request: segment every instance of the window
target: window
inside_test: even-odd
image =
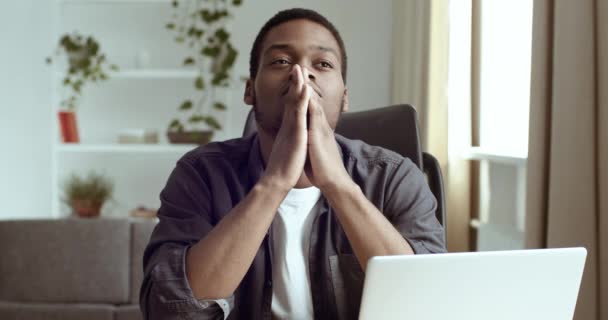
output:
[[[454,159],[453,163],[458,163],[459,157],[479,161],[470,167],[471,174],[458,177],[471,183],[462,187],[471,187],[471,227],[477,231],[473,234],[476,250],[522,249],[524,244],[526,163],[527,159],[531,68],[532,24],[533,1],[519,0],[515,1],[501,0],[450,0],[449,5],[448,112],[448,152]],[[453,170],[461,169],[452,165]]]
[[[479,32],[479,141],[481,148],[492,153],[527,158],[530,87],[532,20],[532,13],[533,1],[518,1],[494,0],[492,1],[478,1],[480,13]]]

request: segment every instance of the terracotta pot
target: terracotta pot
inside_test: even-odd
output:
[[[97,217],[100,215],[102,204],[97,201],[85,200],[73,200],[71,204],[73,212],[80,217],[85,218],[92,218]]]
[[[58,114],[60,125],[61,135],[62,133],[62,139],[64,143],[79,143],[79,138],[78,131],[76,121],[76,116],[75,112],[71,111],[59,111]]]
[[[204,145],[210,142],[213,136],[214,131],[208,130],[200,131],[168,131],[167,136],[170,142],[178,144],[180,143],[189,144],[195,144]]]

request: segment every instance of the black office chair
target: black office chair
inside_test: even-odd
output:
[[[343,113],[336,129],[337,133],[351,139],[362,140],[368,144],[382,147],[396,152],[405,157],[409,158],[426,174],[429,186],[437,201],[436,217],[443,226],[447,236],[445,204],[445,196],[441,171],[439,164],[435,157],[428,153],[421,150],[420,140],[416,110],[410,105],[396,105],[360,112],[349,112]],[[247,135],[257,130],[253,111],[250,111],[246,121],[243,136]]]

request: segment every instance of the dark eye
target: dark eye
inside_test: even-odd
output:
[[[271,64],[276,65],[280,65],[289,64],[289,61],[285,59],[277,59],[273,60]]]
[[[322,61],[318,64],[323,68],[333,68],[333,65],[328,62],[324,61]]]

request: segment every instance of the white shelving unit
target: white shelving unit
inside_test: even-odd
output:
[[[57,147],[57,152],[66,153],[172,153],[183,154],[197,147],[197,145],[191,144],[183,144],[179,145],[167,144],[59,144]]]
[[[508,154],[478,147],[471,147],[462,155],[464,159],[479,161],[480,165],[480,218],[470,220],[470,226],[478,231],[478,250],[495,250],[507,248],[514,249],[524,249],[523,240],[525,229],[525,210],[527,158],[527,154]]]
[[[525,166],[527,162],[527,155],[522,154],[522,155],[503,154],[492,150],[488,150],[480,147],[472,147],[463,154],[463,158],[471,160],[478,160],[482,161],[484,160],[501,163],[508,164],[520,167]]]
[[[147,79],[151,80],[158,79],[194,79],[197,74],[194,70],[168,69],[128,69],[111,72],[108,74],[112,79]],[[64,74],[65,73],[57,72],[56,75],[59,78],[63,78]]]
[[[62,212],[60,184],[64,177],[60,175],[67,165],[66,157],[72,158],[77,157],[98,159],[102,157],[120,157],[117,162],[140,161],[160,157],[176,161],[180,156],[197,147],[197,145],[189,144],[169,144],[162,141],[157,144],[119,144],[112,141],[83,141],[82,132],[87,129],[82,126],[82,122],[78,118],[78,129],[81,136],[81,143],[62,143],[60,134],[57,115],[61,100],[62,80],[65,74],[54,65],[51,82],[53,90],[51,103],[53,107],[50,115],[52,131],[51,140],[51,184],[51,191],[52,217],[57,218],[64,216],[66,212]],[[120,71],[109,71],[109,78],[106,82],[119,82],[129,85],[152,81],[187,81],[196,78],[196,71],[183,68],[168,68],[160,67],[140,68],[124,67],[119,65]],[[151,5],[166,5],[170,8],[171,0],[53,0],[55,9],[52,28],[55,39],[59,39],[60,35],[75,30],[66,30],[62,24],[64,19],[63,12],[66,6],[76,5],[81,6],[94,5],[97,9],[99,6],[130,5],[144,6]],[[157,176],[153,184],[159,193],[163,186],[159,184],[167,178],[159,179]],[[131,178],[127,169],[123,169],[120,176],[126,180]],[[150,170],[150,175],[170,171],[169,167],[161,170]],[[128,216],[128,212],[121,212],[119,216]],[[103,41],[100,41],[102,50],[105,50]],[[175,56],[177,63],[181,56]],[[143,114],[149,111],[143,109]],[[158,132],[162,136],[165,132]],[[87,161],[83,160],[80,164]],[[133,166],[137,166],[137,162]]]

